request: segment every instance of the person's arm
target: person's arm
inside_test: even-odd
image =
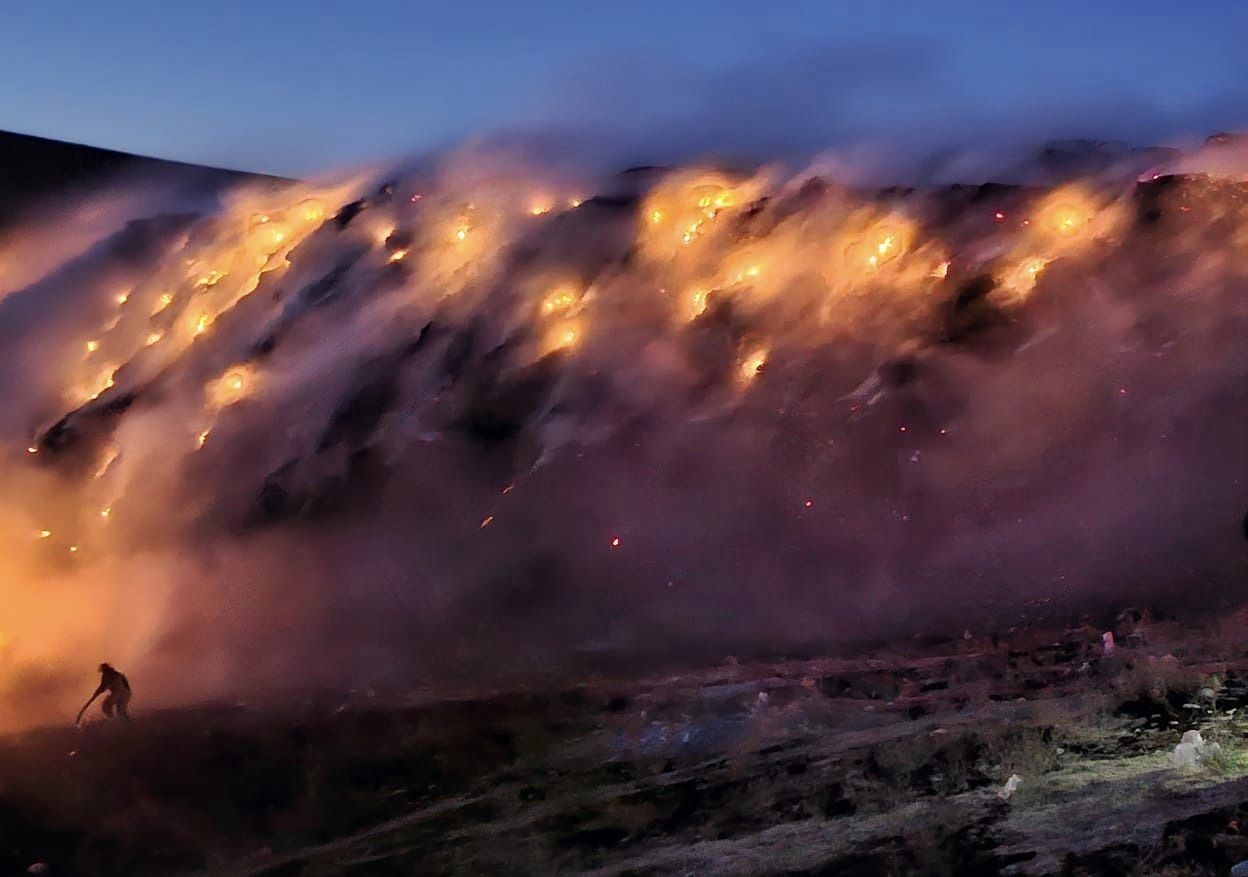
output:
[[[106,690],[106,686],[102,683],[101,684],[82,708],[75,719],[75,725],[77,725],[80,721],[87,708]]]

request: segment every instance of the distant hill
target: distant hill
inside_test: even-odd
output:
[[[242,172],[148,157],[18,133],[0,131],[0,224],[11,219],[17,211],[44,196],[75,186],[97,183],[116,173],[137,172],[161,176],[191,186],[210,190],[246,179],[278,179]]]

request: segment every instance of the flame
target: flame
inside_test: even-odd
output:
[[[315,222],[321,220],[325,214],[324,206],[316,199],[306,199],[300,203],[301,215],[305,222]]]
[[[708,306],[708,298],[709,294],[707,290],[699,288],[692,291],[689,297],[690,305],[690,319],[693,319],[703,314]]]
[[[232,405],[248,397],[252,393],[254,382],[254,374],[248,366],[239,365],[229,369],[217,379],[209,384],[206,390],[208,400],[213,408],[218,409]]]
[[[388,262],[393,263],[397,263],[402,261],[408,256],[408,249],[399,249],[392,253],[388,258]]]
[[[578,323],[571,321],[566,321],[551,329],[546,336],[544,353],[548,354],[573,347],[578,344],[581,338],[581,329]]]
[[[543,315],[549,315],[572,308],[578,302],[580,294],[574,287],[558,287],[550,293],[542,302],[541,308]]]
[[[115,378],[116,370],[114,366],[110,366],[97,378],[93,389],[88,389],[87,393],[89,400],[95,400],[105,391],[115,386]]]

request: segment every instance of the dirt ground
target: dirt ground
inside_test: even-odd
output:
[[[83,729],[47,728],[7,739],[0,747],[0,873],[66,875],[596,874],[601,875],[1225,874],[1248,854],[1248,630],[1243,615],[1199,625],[1154,620],[1129,611],[1116,624],[1115,649],[1107,655],[1100,629],[1087,625],[894,646],[856,657],[724,663],[667,677],[450,698],[360,692],[290,704],[212,706],[139,714],[129,727],[98,722]],[[1221,747],[1196,767],[1174,768],[1170,753],[1189,728]],[[1000,794],[1013,774],[1021,780],[1008,798]]]

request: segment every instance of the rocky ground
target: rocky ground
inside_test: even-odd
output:
[[[1203,627],[1156,621],[1127,612],[1108,655],[1099,628],[1085,626],[910,644],[852,658],[724,663],[711,669],[644,681],[600,681],[575,687],[448,699],[355,692],[337,704],[240,705],[140,714],[132,726],[45,729],[6,740],[0,753],[0,873],[292,875],[369,874],[823,875],[938,874],[1225,874],[1248,853],[1248,627],[1241,616]],[[1175,768],[1171,752],[1190,728],[1220,745],[1193,767]],[[1002,792],[1015,774],[1020,780],[1008,798]]]

